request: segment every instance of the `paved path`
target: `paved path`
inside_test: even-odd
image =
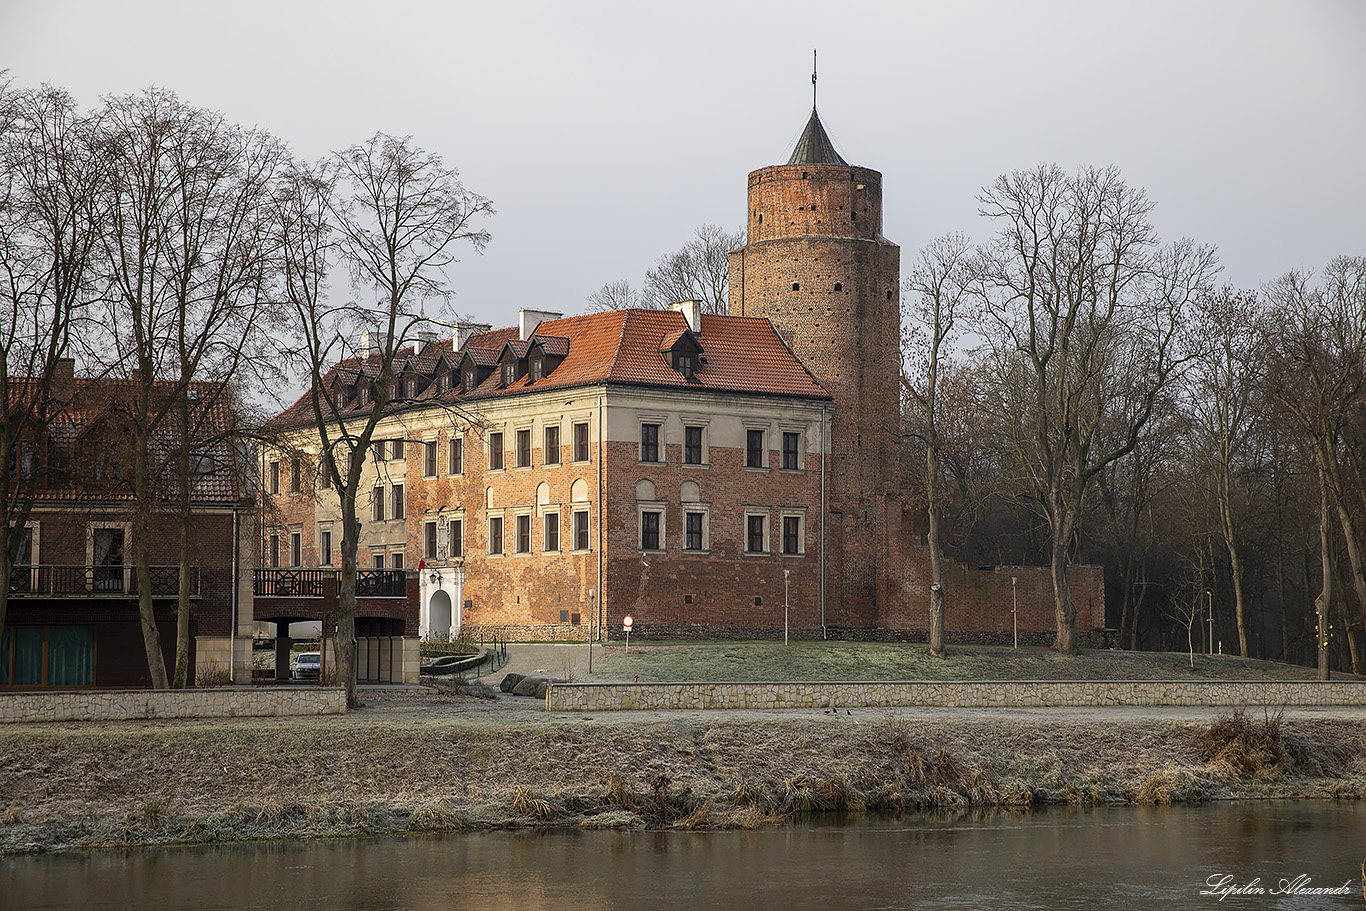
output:
[[[510,672],[522,674],[545,673],[562,679],[581,680],[586,679],[588,664],[588,645],[583,643],[548,644],[544,643],[508,643],[508,663],[495,671],[487,672],[476,680],[495,686]],[[594,646],[594,660],[603,654],[601,646]]]

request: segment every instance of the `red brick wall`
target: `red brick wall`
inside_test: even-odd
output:
[[[786,581],[792,629],[820,629],[820,547],[819,532],[820,456],[804,452],[802,470],[744,469],[745,452],[740,448],[708,446],[708,468],[682,465],[681,445],[666,445],[663,464],[639,463],[636,443],[610,443],[606,490],[610,509],[607,528],[607,633],[620,635],[622,617],[629,614],[634,618],[633,636],[711,635],[728,630],[782,630],[785,587],[784,570],[790,571]],[[642,478],[655,484],[655,500],[665,504],[664,550],[641,554],[636,485]],[[680,489],[686,481],[696,481],[709,516],[709,552],[684,552],[684,523]],[[803,510],[804,555],[781,554],[783,509]],[[767,554],[746,554],[746,510],[761,509],[768,517]],[[781,451],[770,448],[768,465],[781,465]]]
[[[827,533],[840,558],[830,566],[834,576],[827,615],[852,627],[879,626],[879,611],[890,595],[887,546],[889,533],[887,494],[903,486],[896,435],[899,424],[899,248],[881,237],[881,174],[870,169],[831,165],[785,165],[759,169],[748,176],[748,244],[730,257],[730,314],[768,317],[781,337],[835,399],[831,433],[830,521]]]

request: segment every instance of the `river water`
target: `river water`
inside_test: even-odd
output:
[[[480,833],[404,839],[327,841],[9,858],[0,862],[0,909],[114,911],[157,909],[326,909],[330,911],[445,911],[456,908],[482,911],[753,909],[1105,909],[1204,908],[1310,909],[1363,907],[1361,866],[1366,850],[1366,805],[1286,801],[1165,808],[1052,809],[1024,815],[999,813],[956,819],[917,816],[831,821],[753,832],[602,832]],[[1305,894],[1305,889],[1345,887],[1346,895]]]

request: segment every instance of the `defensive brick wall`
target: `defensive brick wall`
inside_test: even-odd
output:
[[[345,713],[345,690],[341,688],[228,688],[164,691],[91,691],[0,694],[0,723],[17,723],[75,721],[110,721],[143,719],[285,716],[300,716]]]
[[[553,684],[546,693],[547,711],[573,711],[704,709],[876,708],[915,706],[963,708],[1150,706],[1366,706],[1366,681],[1204,681],[995,681],[819,682],[763,683]]]

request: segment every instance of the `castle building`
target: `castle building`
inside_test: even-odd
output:
[[[378,679],[407,679],[415,673],[416,637],[453,635],[574,640],[620,636],[625,616],[633,617],[633,634],[657,637],[777,636],[923,639],[928,626],[929,550],[915,534],[899,440],[899,248],[882,236],[882,174],[847,163],[835,149],[814,109],[788,163],[757,169],[748,178],[747,244],[730,254],[729,314],[701,315],[698,302],[679,302],[670,310],[620,310],[563,318],[557,313],[521,310],[517,327],[459,326],[450,339],[427,338],[399,352],[391,378],[377,376],[378,354],[365,351],[336,365],[323,382],[342,394],[339,424],[366,419],[379,381],[392,384],[362,485],[360,559],[368,573],[416,575],[417,606],[405,621],[394,603],[357,607],[362,653],[393,655]],[[268,482],[261,577],[339,566],[340,514],[336,493],[315,470],[318,437],[307,396],[271,422],[293,443],[288,451],[262,453],[263,478],[291,477],[290,491]],[[1036,568],[999,567],[987,573],[945,561],[949,636],[1006,642],[1017,627],[1026,641],[1051,641],[1053,614],[1049,574]],[[1098,567],[1072,568],[1079,631],[1104,626],[1103,581]],[[255,616],[283,626],[327,611],[259,584]]]

